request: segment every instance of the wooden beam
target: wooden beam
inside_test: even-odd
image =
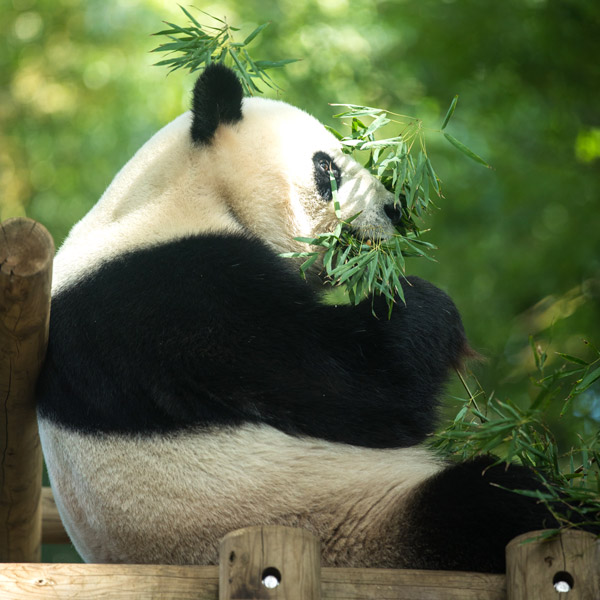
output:
[[[17,218],[8,220],[0,225],[0,400],[1,404],[0,413],[0,561],[35,561],[41,558],[41,492],[42,456],[37,427],[34,393],[37,377],[45,355],[48,333],[52,264],[54,249],[52,238],[44,227],[29,219]]]
[[[218,600],[218,567],[145,565],[58,564],[43,564],[19,563],[17,564],[0,564],[0,588],[2,596],[14,600],[65,599],[106,600],[153,600]]]
[[[125,600],[219,600],[219,566],[115,565],[81,564],[21,564],[0,564],[0,588],[2,596],[14,600],[65,600],[75,598]],[[506,600],[505,576],[476,573],[375,569],[321,568],[321,600]],[[264,598],[277,598],[276,590],[265,590]]]

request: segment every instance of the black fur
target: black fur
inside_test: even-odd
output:
[[[403,286],[407,305],[397,304],[388,322],[386,301],[378,297],[373,305],[381,319],[374,318],[370,301],[357,306],[325,306],[285,260],[280,258],[263,243],[250,237],[207,235],[183,239],[131,253],[112,260],[53,299],[48,357],[39,384],[39,411],[42,416],[84,432],[106,431],[130,433],[176,430],[192,426],[234,425],[246,422],[265,422],[286,432],[370,447],[401,447],[419,443],[434,427],[436,399],[450,367],[459,363],[466,344],[459,314],[448,296],[422,279],[412,278]]]
[[[329,202],[333,199],[330,173],[332,174],[336,182],[338,189],[341,184],[341,173],[339,168],[333,159],[325,152],[320,151],[313,154],[313,159],[315,184],[320,196],[326,201]]]
[[[483,457],[470,461],[454,465],[428,480],[415,490],[407,507],[403,501],[399,515],[399,546],[407,555],[399,560],[410,562],[411,568],[462,570],[505,573],[505,546],[514,537],[527,532],[557,526],[557,522],[545,506],[534,499],[506,490],[544,490],[543,486],[530,470],[520,466],[500,464],[492,466],[496,460],[492,457]]]
[[[241,120],[242,116],[241,108],[243,96],[243,89],[237,77],[233,71],[219,63],[214,63],[208,66],[196,82],[193,93],[192,107],[193,117],[191,132],[192,140],[196,143],[206,143],[210,142],[219,124],[232,124]]]

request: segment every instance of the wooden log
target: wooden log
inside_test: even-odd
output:
[[[52,491],[50,487],[42,487],[42,544],[69,544],[70,540],[65,530],[53,497]]]
[[[37,427],[34,394],[36,380],[45,355],[48,333],[52,263],[54,248],[52,238],[44,227],[29,219],[18,218],[5,221],[0,227],[0,395],[2,406],[0,413],[0,561],[37,561],[41,555],[41,490],[42,456]]]
[[[306,530],[280,526],[256,526],[233,531],[222,539],[220,547],[220,571],[219,600],[243,600],[277,598],[279,600],[321,600],[320,561],[320,542],[315,536]]]
[[[124,600],[219,600],[219,567],[208,566],[63,564],[0,564],[0,597],[15,600],[66,600],[74,598]],[[321,600],[506,600],[505,576],[476,573],[436,571],[376,569],[321,568]],[[268,591],[262,598],[280,598],[276,589]],[[287,597],[301,599],[300,595]]]
[[[555,538],[548,540],[541,540],[524,543],[542,532],[533,532],[518,536],[509,543],[506,548],[507,564],[507,600],[541,600],[562,598],[570,600],[598,600],[600,596],[600,541],[593,534],[581,531],[564,531]]]

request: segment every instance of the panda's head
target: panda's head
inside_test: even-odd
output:
[[[242,98],[242,89],[236,75],[224,66],[215,64],[207,68],[197,81],[193,94],[192,142],[198,155],[209,154],[218,186],[232,214],[240,224],[280,251],[298,250],[294,237],[307,237],[333,230],[338,222],[332,200],[330,174],[334,175],[338,189],[337,195],[343,220],[359,214],[351,224],[361,238],[384,238],[394,234],[399,212],[394,206],[393,195],[370,173],[342,151],[340,143],[321,123],[305,112],[283,102],[259,98]]]
[[[120,171],[95,207],[74,227],[57,255],[54,282],[55,290],[106,260],[132,250],[186,236],[207,233],[251,233],[279,252],[306,250],[305,244],[294,241],[294,237],[311,237],[333,230],[337,224],[329,177],[331,172],[337,181],[342,218],[346,219],[360,213],[351,223],[360,238],[384,238],[394,233],[400,211],[394,207],[392,194],[375,178],[342,151],[338,140],[318,121],[306,113],[283,102],[259,98],[243,98],[242,87],[234,72],[218,63],[207,67],[194,87],[192,111],[180,116],[152,137]]]

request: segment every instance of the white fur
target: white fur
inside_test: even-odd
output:
[[[82,435],[41,420],[41,438],[59,511],[67,530],[86,562],[146,562],[207,564],[217,562],[218,540],[229,531],[249,525],[273,523],[309,528],[323,539],[324,564],[347,565],[386,564],[370,542],[383,539],[381,528],[390,529],[390,513],[397,510],[402,497],[422,481],[442,468],[424,448],[381,450],[362,448],[307,438],[292,437],[270,427],[253,425],[211,432],[187,432],[169,436],[135,437]]]
[[[315,119],[303,111],[282,102],[259,98],[244,99],[242,121],[233,125],[220,125],[211,144],[193,145],[190,134],[191,113],[183,114],[153,136],[120,171],[97,204],[72,230],[56,256],[53,289],[57,291],[103,260],[137,247],[145,246],[199,232],[248,230],[268,242],[279,252],[305,250],[306,246],[294,241],[293,237],[307,237],[332,230],[337,222],[333,205],[319,198],[314,186],[312,156],[317,151],[328,152],[342,171],[342,182],[338,193],[343,219],[363,212],[352,224],[370,237],[375,232],[383,236],[391,234],[394,230],[382,207],[392,201],[392,196],[377,179],[340,150],[339,142]]]

